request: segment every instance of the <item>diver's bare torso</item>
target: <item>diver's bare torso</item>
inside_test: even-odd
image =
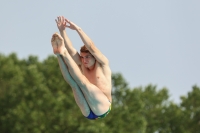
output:
[[[96,60],[96,62],[93,69],[91,69],[91,70],[87,68],[82,65],[81,66],[82,72],[83,74],[90,82],[91,83],[98,87],[107,97],[110,102],[112,101],[111,94],[111,87],[112,89],[111,80],[111,71],[109,67],[109,66],[104,65],[103,67],[100,63],[99,64]]]

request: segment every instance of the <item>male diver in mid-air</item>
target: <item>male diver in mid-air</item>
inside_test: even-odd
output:
[[[107,58],[103,55],[88,36],[84,33],[82,29],[72,22],[60,15],[56,20],[57,26],[60,32],[60,34],[57,33],[53,34],[51,41],[53,49],[53,51],[57,56],[61,71],[63,76],[66,81],[71,86],[74,96],[75,100],[81,111],[83,115],[89,119],[96,119],[105,117],[109,113],[111,109],[111,101],[112,103],[111,90],[112,86],[111,79],[111,70],[109,66],[109,62]],[[68,28],[77,31],[84,44],[80,50],[80,55],[73,46],[66,33],[64,28]]]

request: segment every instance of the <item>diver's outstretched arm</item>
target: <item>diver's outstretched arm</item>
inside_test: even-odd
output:
[[[76,30],[81,38],[86,47],[95,58],[100,64],[104,65],[108,65],[108,60],[95,45],[93,42],[81,28],[72,22],[67,19],[65,19],[67,23],[68,23],[70,24],[65,26],[71,29]]]
[[[76,49],[73,47],[72,43],[67,35],[67,33],[65,31],[66,26],[67,22],[65,20],[64,16],[58,16],[56,20],[55,20],[57,24],[57,26],[59,30],[62,37],[63,37],[65,46],[71,56],[78,66],[79,66],[81,65],[80,56]]]

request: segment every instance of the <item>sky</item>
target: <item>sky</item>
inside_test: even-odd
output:
[[[85,33],[92,39],[95,44],[109,60],[111,69],[115,73],[121,73],[128,83],[130,88],[140,87],[144,87],[150,84],[157,86],[157,90],[165,87],[169,89],[170,99],[176,102],[180,102],[180,96],[185,95],[191,90],[194,85],[200,86],[200,7],[200,0],[123,0],[103,0],[99,1],[89,0],[63,0],[56,1],[38,0],[30,1],[20,0],[12,2],[8,0],[3,0],[0,5],[0,14],[1,18],[0,31],[0,53],[6,55],[15,52],[20,60],[26,58],[31,55],[37,56],[41,61],[45,59],[50,55],[53,55],[52,47],[50,42],[52,34],[58,31],[55,20],[58,16],[64,16],[82,28]],[[83,44],[77,33],[69,29],[65,29],[74,46],[78,51]]]

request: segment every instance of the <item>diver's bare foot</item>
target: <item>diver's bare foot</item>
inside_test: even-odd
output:
[[[64,41],[62,37],[57,33],[54,33],[52,36],[51,42],[53,49],[54,54],[58,55],[63,53],[65,49],[66,49],[64,45]]]

